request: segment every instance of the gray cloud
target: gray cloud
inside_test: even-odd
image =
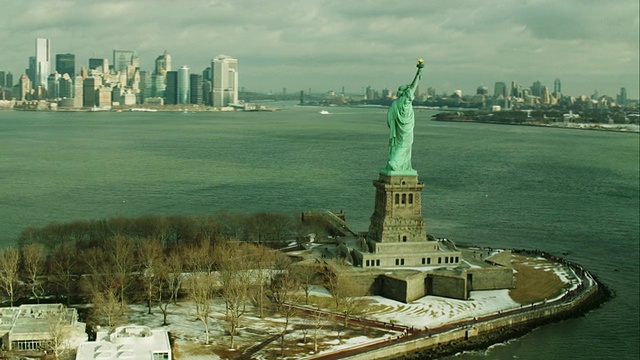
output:
[[[536,79],[550,86],[556,77],[562,78],[567,94],[589,94],[595,89],[613,96],[624,85],[632,97],[638,97],[639,38],[638,0],[620,0],[615,2],[528,0],[515,2],[506,0],[462,0],[443,2],[417,0],[401,1],[273,0],[266,2],[254,0],[180,1],[155,0],[121,1],[70,0],[20,1],[0,0],[4,20],[0,25],[0,69],[20,73],[26,68],[28,56],[33,55],[35,37],[51,38],[53,53],[74,52],[82,66],[90,56],[110,57],[113,49],[133,49],[138,51],[143,69],[151,69],[154,59],[166,49],[172,54],[175,66],[187,65],[194,71],[201,72],[217,54],[226,54],[239,58],[241,86],[258,91],[279,90],[286,86],[290,91],[311,88],[321,91],[346,87],[348,91],[358,91],[365,86],[393,88],[411,78],[416,56],[427,60],[427,70],[423,86],[434,86],[439,92],[460,89],[470,93],[481,83],[491,86],[496,81],[516,81],[528,87]]]

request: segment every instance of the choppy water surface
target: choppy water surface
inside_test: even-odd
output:
[[[0,112],[0,244],[13,244],[22,228],[55,222],[150,214],[203,214],[223,210],[252,212],[275,211],[294,214],[309,209],[346,210],[348,222],[357,230],[366,230],[373,209],[374,189],[371,183],[384,163],[388,147],[384,109],[331,108],[331,115],[318,115],[319,108],[287,106],[277,113],[76,113]],[[536,248],[559,254],[568,251],[568,258],[587,266],[616,290],[618,297],[584,317],[540,328],[524,337],[486,351],[459,355],[459,359],[637,359],[639,355],[639,174],[639,134],[465,123],[430,122],[431,111],[417,112],[414,164],[426,186],[423,205],[429,233],[462,242],[504,247]]]

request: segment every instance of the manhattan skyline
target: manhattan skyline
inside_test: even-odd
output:
[[[150,1],[127,2],[119,1],[11,2],[0,0],[5,20],[0,25],[0,70],[11,71],[17,79],[28,66],[28,57],[35,55],[34,38],[50,38],[52,58],[57,54],[76,53],[76,72],[92,57],[110,58],[114,49],[136,50],[139,56],[141,70],[152,70],[157,56],[167,50],[172,56],[175,69],[186,64],[194,74],[203,71],[217,54],[228,54],[242,61],[241,85],[249,91],[270,92],[309,90],[320,92],[331,90],[357,93],[367,86],[394,89],[411,77],[417,56],[425,58],[426,68],[422,87],[435,87],[439,93],[460,90],[470,95],[481,83],[490,88],[498,81],[514,81],[527,86],[537,81],[550,86],[556,78],[562,78],[564,94],[591,95],[594,90],[613,97],[625,86],[629,98],[639,98],[639,5],[637,1],[624,0],[613,3],[596,3],[574,0],[556,3],[545,0],[513,3],[505,0],[491,0],[482,3],[463,1],[450,4],[431,4],[420,1],[408,1],[396,4],[380,1],[366,1],[343,3],[333,1],[295,2],[213,1],[208,3],[187,1],[177,3]]]

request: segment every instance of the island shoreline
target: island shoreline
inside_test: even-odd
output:
[[[345,349],[341,356],[335,353],[311,358],[318,359],[330,359],[335,358],[355,360],[375,359],[384,360],[413,360],[436,359],[446,356],[451,356],[467,351],[482,351],[493,345],[522,337],[537,328],[567,320],[586,316],[589,312],[598,308],[615,297],[615,292],[595,275],[591,273],[580,265],[537,250],[512,250],[512,251],[545,257],[569,266],[584,279],[590,279],[592,284],[582,288],[580,292],[564,294],[562,299],[548,304],[534,304],[523,306],[514,313],[506,310],[500,315],[493,316],[488,320],[477,319],[477,323],[459,322],[450,325],[452,329],[432,335],[428,329],[418,331],[407,338],[400,338],[389,345],[372,349],[367,351],[366,346],[359,349],[358,353],[348,353],[349,349]],[[564,299],[565,295],[570,299]]]

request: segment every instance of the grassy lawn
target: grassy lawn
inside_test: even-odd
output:
[[[513,254],[511,264],[517,272],[515,275],[515,288],[510,290],[509,295],[515,301],[522,304],[529,304],[551,298],[559,295],[564,288],[569,285],[564,283],[553,270],[559,266],[552,262],[540,259]]]

